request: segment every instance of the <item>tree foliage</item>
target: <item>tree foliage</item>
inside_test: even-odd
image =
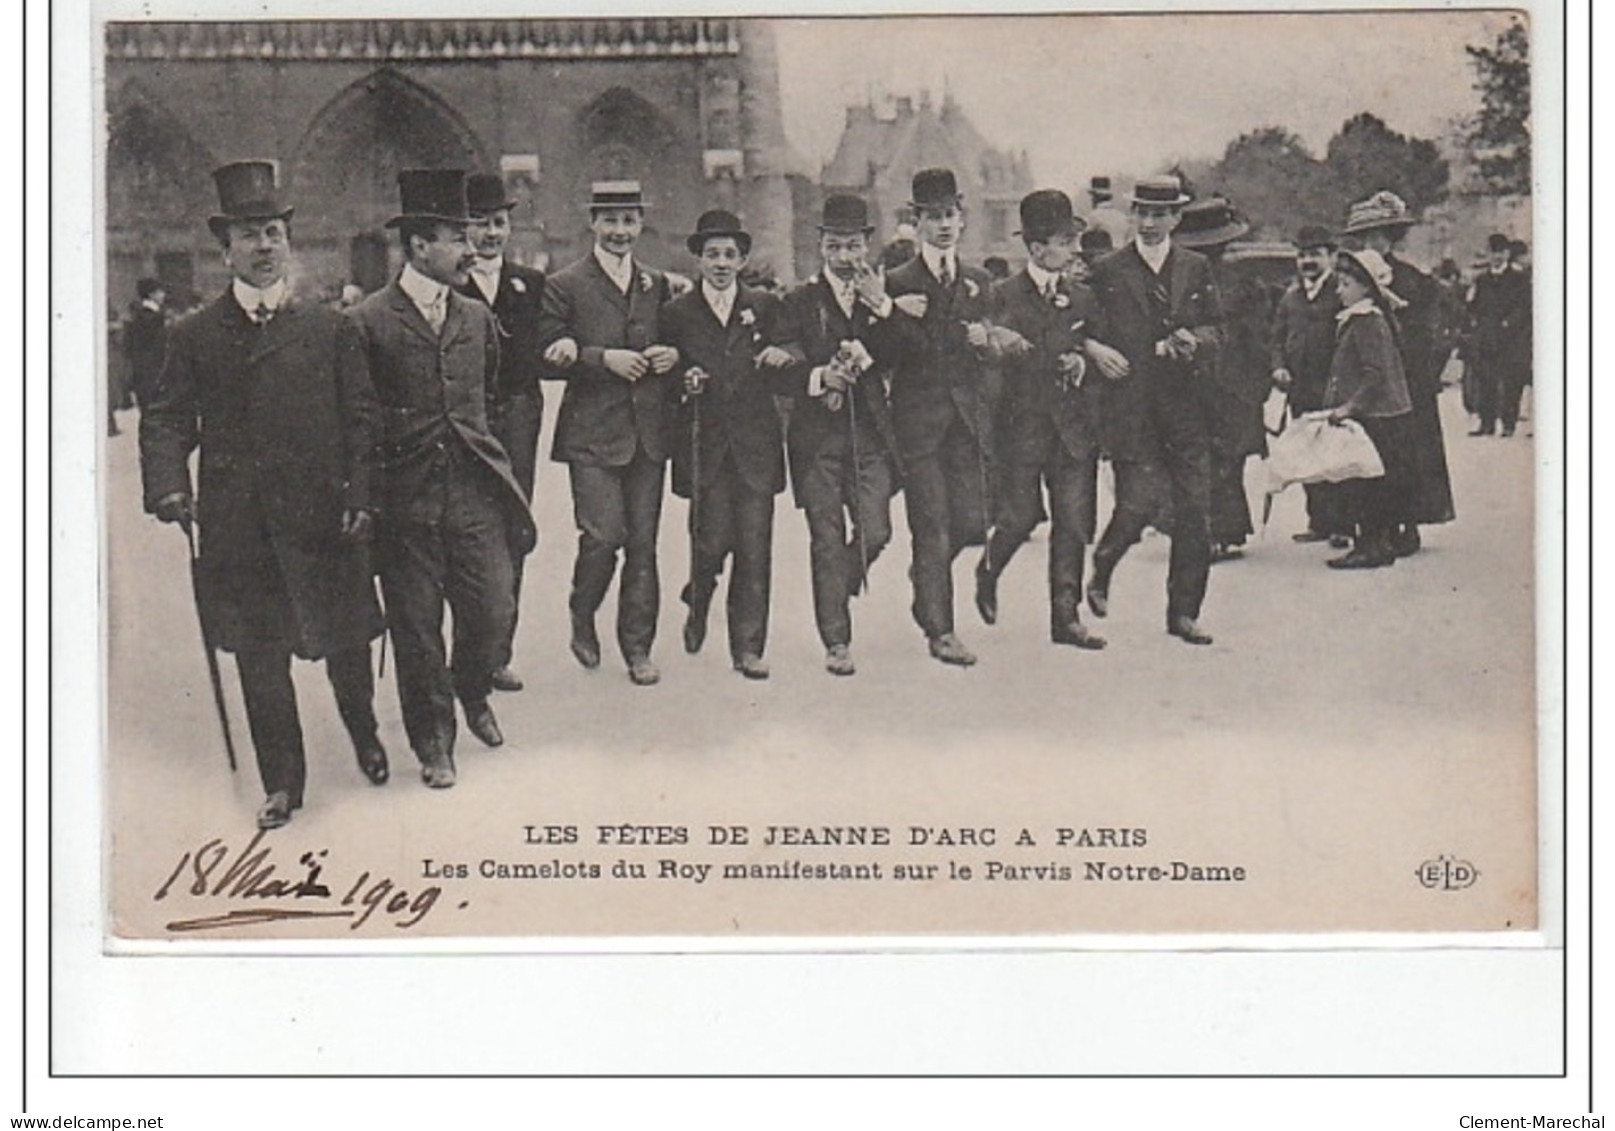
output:
[[[1446,198],[1449,175],[1448,164],[1433,141],[1407,137],[1393,131],[1373,114],[1361,113],[1348,120],[1329,142],[1326,161],[1340,190],[1351,200],[1361,199],[1386,188],[1402,197],[1415,215]]]
[[[1471,123],[1465,139],[1470,154],[1487,189],[1500,194],[1530,194],[1531,183],[1530,79],[1529,34],[1523,22],[1516,20],[1489,46],[1465,46],[1476,74],[1475,90],[1481,95],[1481,107]]]

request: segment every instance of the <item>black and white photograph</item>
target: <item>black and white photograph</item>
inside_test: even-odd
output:
[[[1532,105],[1540,14],[1529,8],[978,14],[455,17],[421,7],[384,18],[269,9],[244,18],[101,10],[90,37],[93,324],[98,587],[80,595],[99,641],[100,746],[69,756],[98,792],[74,811],[99,830],[99,932],[108,955],[536,953],[961,946],[1337,945],[1355,939],[1529,950],[1559,936],[1562,594],[1547,553],[1562,545],[1563,370],[1557,310],[1563,227],[1543,214],[1544,141]]]

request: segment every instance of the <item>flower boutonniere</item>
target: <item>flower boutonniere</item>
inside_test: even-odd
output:
[[[1056,292],[1053,298],[1053,305],[1058,309],[1067,309],[1070,305],[1070,298],[1065,294],[1060,292]]]
[[[756,321],[755,311],[750,308],[743,308],[740,312],[740,323],[744,326],[753,326]]]
[[[650,275],[645,272],[641,272],[639,276],[639,287],[642,292],[647,293],[651,291],[653,285],[653,281]]]
[[[518,277],[511,278],[511,287],[514,292],[518,294],[525,294],[527,290],[524,280]]]
[[[972,298],[977,297],[980,292],[980,288],[976,281],[967,277],[964,281],[967,295]]]

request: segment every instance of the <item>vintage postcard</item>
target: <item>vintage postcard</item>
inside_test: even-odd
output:
[[[171,20],[100,19],[94,164],[105,435],[99,465],[104,583],[104,896],[110,949],[174,942],[622,941],[1005,939],[1031,946],[1076,936],[1456,934],[1523,940],[1544,926],[1540,864],[1543,654],[1558,647],[1537,550],[1563,537],[1539,469],[1556,459],[1560,371],[1533,362],[1541,201],[1532,197],[1530,11],[1448,8],[1430,11],[787,18]]]

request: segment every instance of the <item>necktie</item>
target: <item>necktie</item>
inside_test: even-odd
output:
[[[265,325],[273,318],[275,311],[265,302],[261,300],[253,314],[253,321],[259,325]]]
[[[426,316],[428,321],[434,332],[441,332],[446,316],[444,299],[445,295],[441,290],[427,307]]]
[[[1046,279],[1043,288],[1043,293],[1046,300],[1052,304],[1055,300],[1057,293],[1057,280],[1053,277]]]
[[[952,288],[954,280],[954,275],[951,257],[944,256],[941,265],[941,275],[940,282],[944,289]]]

